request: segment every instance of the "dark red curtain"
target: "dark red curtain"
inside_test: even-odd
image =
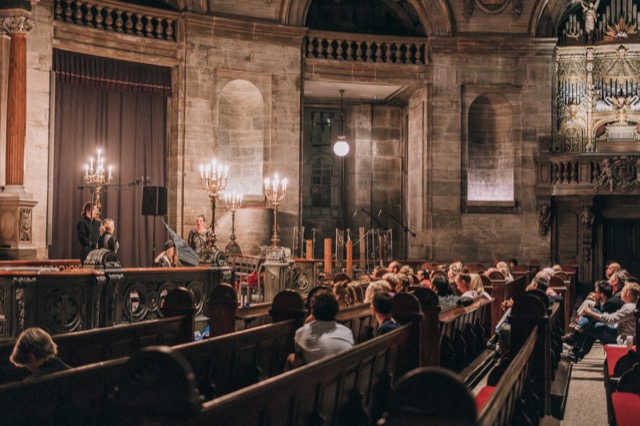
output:
[[[113,182],[102,194],[102,218],[111,217],[115,222],[115,235],[120,243],[118,255],[123,266],[150,266],[152,262],[152,246],[154,234],[154,216],[142,216],[142,179],[154,186],[165,186],[166,120],[166,91],[151,93],[147,90],[132,90],[136,84],[114,85],[111,81],[108,87],[101,89],[94,79],[88,84],[83,84],[85,79],[69,80],[54,66],[57,78],[55,97],[54,175],[52,197],[52,238],[48,256],[53,259],[80,258],[80,247],[74,226],[81,217],[83,203],[94,200],[91,189],[83,187],[84,165],[88,163],[90,157],[96,157],[97,149],[101,148],[108,164],[113,165]],[[156,240],[163,244],[166,234],[159,216],[155,221]],[[127,67],[127,62],[110,61],[118,66]],[[126,76],[127,72],[115,72],[116,77]],[[54,56],[60,57],[60,51],[55,51]]]

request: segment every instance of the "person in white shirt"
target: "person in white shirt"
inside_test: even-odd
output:
[[[294,368],[302,364],[306,364],[352,348],[354,344],[354,338],[350,329],[336,322],[335,318],[339,309],[338,301],[332,293],[326,292],[320,292],[313,297],[311,304],[311,312],[314,319],[297,330],[295,336],[295,354],[290,355],[287,361],[287,369]]]

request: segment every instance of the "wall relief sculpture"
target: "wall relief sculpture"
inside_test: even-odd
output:
[[[551,204],[549,200],[545,200],[538,203],[538,210],[539,232],[540,236],[546,236],[550,230],[552,214],[551,209]]]
[[[623,156],[603,159],[598,163],[594,164],[594,188],[596,192],[603,189],[612,192],[628,192],[633,190],[640,189],[640,157],[633,157]]]
[[[589,206],[585,205],[582,210],[579,218],[581,223],[583,227],[583,233],[582,237],[583,245],[583,260],[587,263],[591,261],[591,256],[593,241],[593,225],[595,221],[595,217]]]

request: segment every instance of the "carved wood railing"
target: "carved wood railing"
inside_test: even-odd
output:
[[[179,17],[178,13],[169,11],[147,8],[115,1],[104,0],[96,1],[74,0],[55,0],[54,16],[56,20],[73,23],[78,25],[137,36],[177,42],[176,21]]]
[[[331,32],[309,31],[306,43],[306,58],[382,63],[425,65],[427,61],[427,43],[426,38],[417,38],[384,36]]]
[[[632,155],[608,154],[561,154],[559,155],[546,155],[538,157],[538,194],[543,195],[559,195],[620,194],[640,194],[640,154]]]

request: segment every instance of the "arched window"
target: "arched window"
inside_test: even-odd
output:
[[[496,94],[485,94],[480,96],[471,104],[468,117],[467,201],[514,201],[514,153],[513,110],[511,105],[504,96]]]
[[[264,103],[263,96],[255,85],[245,80],[234,80],[227,84],[221,92],[219,107],[219,124],[218,133],[219,155],[220,160],[229,165],[229,176],[234,176],[229,181],[228,191],[236,190],[247,195],[262,195],[262,187],[264,156]]]

